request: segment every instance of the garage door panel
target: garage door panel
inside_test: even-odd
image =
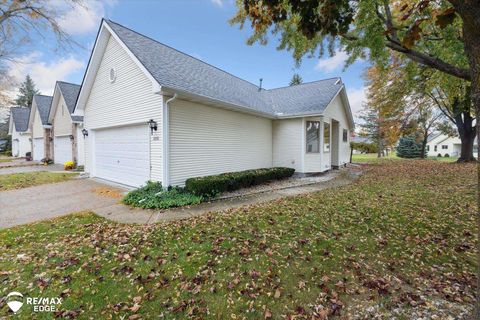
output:
[[[109,180],[137,187],[144,184],[150,177],[149,135],[149,130],[147,126],[143,125],[139,126],[134,126],[97,130],[95,134],[95,176]]]
[[[72,161],[72,144],[69,136],[60,136],[54,138],[54,162],[58,164],[63,164],[67,161]]]
[[[44,157],[44,143],[43,138],[34,138],[33,141],[33,160],[37,161],[41,161]]]

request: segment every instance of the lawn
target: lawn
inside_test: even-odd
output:
[[[360,319],[415,319],[419,318],[460,319],[473,309],[476,265],[475,191],[477,186],[475,165],[416,160],[404,161],[383,161],[365,168],[365,174],[354,184],[313,194],[288,198],[267,203],[175,222],[146,226],[116,224],[89,213],[82,213],[63,218],[0,231],[0,279],[2,286],[0,297],[14,290],[31,297],[64,297],[57,316],[67,318],[164,319],[323,319],[327,318],[352,319],[354,315]],[[30,305],[24,306],[16,317],[20,319],[51,318],[48,314],[32,313]],[[0,299],[0,316],[8,314],[8,307]]]
[[[390,160],[402,160],[404,159],[398,157],[395,153],[392,152],[387,156],[380,159],[378,158],[376,153],[374,154],[353,154],[352,157],[352,162],[357,163],[378,163],[379,161],[383,161],[387,159]],[[429,157],[426,159],[447,162],[453,162],[457,161],[458,157]]]
[[[70,179],[76,176],[76,173],[57,173],[42,171],[38,172],[19,173],[13,174],[4,174],[0,175],[0,191],[4,191],[14,189],[19,189],[43,184],[59,182],[65,181]]]

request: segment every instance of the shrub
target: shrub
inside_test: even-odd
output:
[[[203,197],[194,195],[181,188],[176,187],[165,189],[162,187],[161,183],[148,181],[145,186],[129,192],[122,200],[125,204],[146,209],[164,209],[189,205],[198,204],[203,201]]]
[[[295,170],[291,168],[277,167],[275,168],[266,168],[227,173],[203,177],[191,178],[186,181],[186,190],[196,195],[208,197],[212,197],[219,193],[227,191],[231,191],[259,184],[272,180],[286,178],[292,176]]]
[[[448,153],[447,153],[443,156],[446,157],[450,157]]]
[[[406,136],[401,138],[400,137],[399,143],[397,149],[397,156],[403,158],[421,158],[422,156],[422,147],[421,143],[417,142],[415,138],[412,136]]]
[[[72,170],[74,167],[74,162],[72,161],[66,161],[64,164],[64,169],[67,170]]]
[[[441,157],[443,156],[439,153],[438,152],[437,157]]]

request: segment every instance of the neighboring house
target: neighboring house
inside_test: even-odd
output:
[[[440,133],[434,133],[428,137],[426,146],[427,156],[435,157],[440,156],[444,157],[446,156],[455,157],[459,157],[461,152],[461,141],[459,137],[455,136],[450,136]],[[477,140],[475,138],[474,147],[474,155],[476,158],[478,150],[477,145]]]
[[[85,171],[93,176],[133,186],[140,186],[148,180],[161,181],[163,185],[183,185],[188,178],[256,168],[279,166],[293,167],[299,173],[321,172],[344,165],[350,160],[349,135],[355,128],[345,88],[339,77],[290,87],[266,90],[113,22],[103,19],[75,107],[74,116],[83,116],[85,132]]]
[[[51,123],[53,127],[53,157],[54,163],[63,164],[67,161],[72,161],[79,165],[84,165],[84,147],[83,149],[84,139],[81,131],[83,128],[83,118],[72,116],[76,101],[80,90],[80,86],[75,84],[59,81],[57,81],[55,87],[51,106],[48,118],[48,123]]]
[[[31,152],[31,136],[28,125],[29,124],[30,108],[20,107],[11,107],[10,110],[10,114],[9,129],[8,134],[11,135],[12,143],[12,155],[15,157],[25,157],[27,152]]]
[[[6,150],[6,148],[8,140],[6,139],[0,139],[0,152],[2,152]]]
[[[51,135],[52,126],[48,121],[52,98],[51,96],[38,95],[34,95],[32,103],[31,112],[29,120],[29,129],[32,134],[32,156],[34,161],[40,161],[43,159],[53,159],[53,154],[52,133]]]

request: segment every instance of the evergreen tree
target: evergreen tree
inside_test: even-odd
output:
[[[19,92],[15,100],[16,105],[30,108],[32,104],[33,96],[36,94],[40,94],[40,92],[36,89],[35,84],[29,75],[27,75],[25,81],[20,85]]]
[[[298,85],[303,83],[303,80],[300,75],[295,73],[292,77],[292,79],[290,81],[289,85],[291,86]]]
[[[397,155],[398,156],[402,158],[422,158],[422,143],[416,141],[415,137],[411,136],[405,136],[401,138],[400,138],[398,146],[396,151]]]

